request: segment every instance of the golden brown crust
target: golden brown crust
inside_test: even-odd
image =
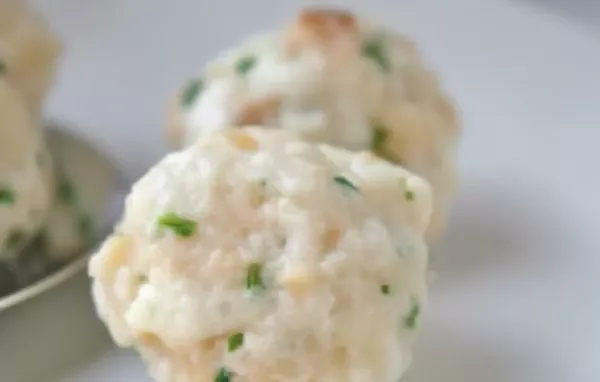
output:
[[[350,51],[357,52],[360,45],[358,23],[355,15],[349,12],[339,10],[315,9],[307,9],[301,12],[289,29],[286,41],[286,48],[287,52],[291,57],[306,49],[318,49],[326,51],[332,54],[336,52],[345,52]]]
[[[229,139],[232,144],[237,148],[244,151],[257,151],[259,147],[259,143],[250,135],[246,131],[240,130],[229,130],[227,133]]]
[[[239,126],[258,125],[265,124],[270,120],[276,118],[281,102],[281,97],[278,95],[272,95],[259,100],[248,102],[237,116],[234,125]]]

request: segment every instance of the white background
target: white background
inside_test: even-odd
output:
[[[344,4],[379,18],[413,37],[463,109],[465,137],[461,152],[462,186],[447,238],[434,248],[432,266],[439,272],[407,382],[591,382],[600,381],[600,109],[600,2],[564,0],[373,0],[340,2],[321,2],[321,4]],[[166,151],[161,141],[165,98],[206,61],[223,48],[239,42],[249,32],[284,24],[302,4],[290,1],[110,0],[37,0],[66,41],[67,51],[58,84],[48,105],[50,114],[61,119],[114,157],[130,179],[135,179]],[[2,382],[149,381],[132,353],[113,349],[102,326],[95,320],[84,274],[51,293],[0,315],[0,378]]]

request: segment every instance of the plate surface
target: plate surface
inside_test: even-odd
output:
[[[342,3],[369,12],[414,37],[464,111],[465,137],[461,153],[462,185],[447,238],[434,247],[431,261],[437,275],[415,353],[414,364],[404,382],[600,382],[600,238],[599,165],[600,119],[600,32],[587,21],[580,22],[576,12],[562,13],[561,7],[543,7],[560,1],[514,0],[467,0],[373,1],[348,0]],[[205,2],[190,0],[113,0],[89,2],[74,0],[38,0],[70,43],[71,50],[65,62],[63,79],[49,105],[50,111],[80,126],[92,126],[85,134],[119,161],[130,177],[136,177],[163,154],[162,125],[166,95],[197,70],[199,64],[252,31],[279,24],[292,15],[299,3],[275,0]],[[0,316],[0,337],[15,347],[0,346],[0,369],[6,382],[145,382],[150,381],[133,353],[112,348],[100,323],[94,317],[86,280],[82,277]],[[39,342],[56,344],[54,355],[41,350]]]

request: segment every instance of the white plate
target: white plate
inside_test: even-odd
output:
[[[600,381],[600,197],[600,150],[600,39],[599,20],[589,22],[596,3],[589,0],[589,12],[565,12],[574,1],[484,0],[356,1],[345,2],[368,10],[417,38],[429,62],[436,67],[464,110],[465,138],[462,152],[463,184],[447,239],[435,248],[432,263],[438,275],[415,354],[415,361],[406,382],[587,382]],[[37,0],[48,10],[73,47],[64,65],[63,80],[50,104],[50,110],[62,119],[74,121],[76,125],[96,127],[85,133],[118,158],[131,177],[138,175],[163,153],[161,124],[165,97],[203,61],[249,32],[277,24],[293,13],[292,3],[274,0],[200,2],[192,0],[113,0],[83,3],[77,0]],[[0,349],[0,370],[9,372],[1,381],[120,382],[150,381],[132,353],[112,349],[99,322],[95,321],[87,293],[88,284],[81,278],[0,317],[0,337],[14,343],[17,350]],[[42,346],[57,346],[55,354],[39,351]]]

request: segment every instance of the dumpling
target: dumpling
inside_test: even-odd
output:
[[[4,77],[0,77],[0,261],[13,258],[45,222],[54,194],[53,169],[51,160],[47,154],[43,131],[37,123],[37,118],[34,118],[18,93],[11,88]]]
[[[448,205],[454,192],[456,179],[456,151],[460,133],[459,118],[452,102],[442,89],[434,73],[426,67],[413,43],[390,29],[377,25],[344,11],[309,9],[302,12],[289,27],[253,38],[208,64],[197,78],[191,79],[172,100],[168,110],[167,137],[173,147],[178,148],[192,144],[200,137],[216,130],[259,124],[267,128],[279,128],[297,133],[304,139],[358,151],[369,150],[422,176],[431,183],[434,193],[434,213],[429,231],[431,237],[443,232]]]
[[[29,8],[26,0],[1,0],[0,5],[0,72],[6,77],[13,88],[19,92],[30,109],[35,113],[39,113],[48,90],[52,84],[60,55],[62,51],[62,45],[58,38],[53,32],[46,21],[37,12]]]
[[[134,185],[127,199],[122,221],[89,262],[96,308],[119,346],[136,348],[145,360],[153,377],[159,382],[268,382],[283,381],[396,382],[411,361],[410,347],[426,298],[427,249],[423,236],[431,214],[431,190],[426,181],[400,167],[366,153],[357,153],[300,140],[288,132],[256,128],[248,129],[227,129],[206,135],[185,150],[169,154]]]

